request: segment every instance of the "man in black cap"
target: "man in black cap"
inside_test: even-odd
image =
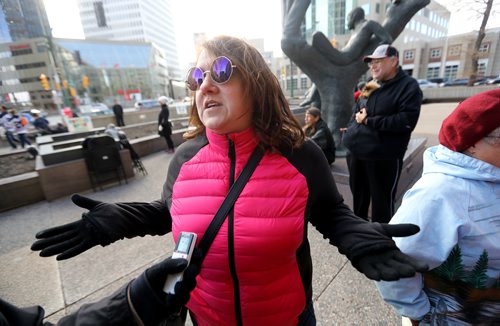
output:
[[[371,55],[364,57],[364,62],[368,63],[374,81],[380,86],[371,93],[366,102],[366,106],[361,108],[353,115],[343,140],[344,144],[349,151],[347,159],[350,176],[350,185],[353,196],[353,209],[356,215],[368,219],[368,210],[371,200],[371,221],[388,223],[394,213],[394,202],[403,161],[403,157],[407,148],[411,133],[417,124],[422,100],[422,93],[416,80],[403,71],[399,64],[399,55],[397,49],[390,45],[385,44],[377,47]]]

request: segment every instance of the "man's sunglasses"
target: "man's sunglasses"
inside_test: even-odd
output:
[[[224,56],[219,56],[213,61],[211,65],[210,70],[204,71],[198,67],[192,67],[188,72],[186,78],[186,86],[192,91],[197,91],[200,87],[204,79],[206,74],[209,73],[211,78],[213,82],[220,85],[228,82],[233,72],[233,68],[237,68],[232,63],[230,59]]]

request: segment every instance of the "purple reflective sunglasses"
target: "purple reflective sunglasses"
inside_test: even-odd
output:
[[[190,68],[187,74],[186,79],[186,86],[192,91],[197,91],[200,87],[204,79],[206,74],[209,73],[211,78],[213,82],[220,85],[228,82],[233,72],[233,68],[237,68],[232,63],[229,58],[223,56],[219,56],[213,61],[211,65],[210,70],[204,71],[198,67],[194,67]]]

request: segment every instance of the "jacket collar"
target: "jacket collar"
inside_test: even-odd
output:
[[[253,128],[249,128],[245,130],[237,133],[223,134],[217,134],[206,128],[206,136],[210,144],[215,151],[222,153],[225,155],[228,153],[229,143],[229,139],[233,142],[235,146],[237,156],[248,153],[248,154],[252,152],[259,142],[259,140]]]
[[[398,81],[399,80],[404,77],[407,73],[404,71],[403,71],[401,66],[398,66],[398,70],[395,76],[391,79],[387,80],[383,82],[379,82],[379,83],[381,86],[381,87],[385,85],[391,84]]]

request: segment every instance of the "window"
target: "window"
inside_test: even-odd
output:
[[[376,5],[375,11],[378,15],[380,12],[380,5],[378,2]]]
[[[3,51],[5,52],[0,52],[0,58],[7,58],[12,56],[10,51]]]
[[[15,65],[15,70],[21,70],[33,68],[45,67],[46,66],[45,62],[37,62],[35,63],[25,64]]]
[[[490,43],[482,43],[479,48],[478,52],[483,53],[489,52]]]
[[[478,62],[477,71],[477,75],[480,76],[484,76],[486,72],[486,70],[487,62]]]
[[[426,79],[435,78],[439,77],[439,73],[440,67],[429,67],[428,69],[427,67]]]
[[[103,6],[103,2],[101,1],[97,2],[95,2],[93,3],[95,15],[96,15],[97,25],[99,27],[107,27],[106,18]]]
[[[307,83],[307,79],[306,77],[302,77],[301,80],[301,89],[307,89],[308,87]]]
[[[12,56],[18,56],[22,55],[31,54],[33,53],[31,48],[25,48],[23,49],[13,49],[11,52]]]
[[[11,65],[7,65],[3,66],[0,66],[0,71],[3,72],[15,71],[16,70],[15,66]]]
[[[405,50],[404,53],[404,60],[413,60],[414,58],[414,50]]]
[[[430,53],[430,57],[431,59],[440,58],[441,56],[441,49],[439,48],[433,48],[435,49],[431,49]]]
[[[449,47],[448,54],[450,56],[459,56],[461,51],[461,45],[453,45]]]
[[[297,79],[293,79],[292,84],[293,89],[297,89]],[[289,90],[291,89],[290,84],[290,79],[288,78],[286,82],[286,89]]]
[[[447,65],[445,68],[444,78],[451,80],[456,79],[457,75],[458,67],[458,65]]]

